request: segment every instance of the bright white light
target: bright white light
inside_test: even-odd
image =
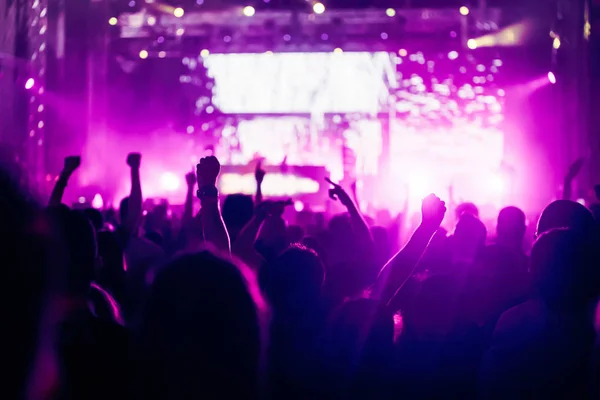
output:
[[[501,175],[497,174],[492,174],[494,175],[491,175],[488,182],[490,191],[491,191],[493,195],[501,195],[504,193],[505,189],[505,183],[504,179]]]
[[[461,15],[466,16],[468,15],[470,11],[468,7],[464,6],[463,6],[461,7],[460,7],[459,11]]]
[[[156,17],[155,17],[151,15],[147,17],[147,21],[148,25],[152,26],[156,24],[157,20],[156,22]]]
[[[78,201],[80,204],[84,204],[86,200],[85,197],[80,197],[79,196]]]
[[[325,11],[325,7],[322,3],[318,2],[313,5],[313,12],[316,14],[323,14]]]
[[[183,35],[185,31],[184,28],[178,28],[176,31],[176,35],[178,36],[182,36]]]
[[[470,39],[467,41],[467,45],[469,49],[473,49],[472,50],[477,48],[477,43],[475,39]]]
[[[92,207],[96,209],[102,209],[104,204],[102,196],[98,193],[93,197],[92,204],[91,202]]]
[[[184,11],[183,8],[179,7],[178,7],[174,9],[173,14],[175,17],[180,18],[184,15]]]
[[[171,172],[165,172],[161,175],[160,180],[162,189],[166,191],[176,191],[180,186],[180,181],[179,177],[175,174]]]
[[[458,52],[454,51],[450,51],[448,54],[448,58],[451,60],[454,60],[458,58]]]
[[[109,25],[113,26],[117,25],[118,21],[116,17],[111,17],[108,22],[109,24]]]
[[[408,54],[406,49],[400,49],[398,53],[401,57],[404,57],[408,55],[406,54]]]
[[[344,51],[340,48],[335,48],[333,51],[333,53],[338,54],[342,54],[343,52]]]
[[[554,38],[553,43],[553,48],[555,49],[559,49],[561,45],[561,41],[559,37],[558,36]]]
[[[431,187],[430,179],[429,179],[423,175],[412,174],[409,179],[409,185],[410,197],[413,199],[421,200],[431,193],[432,190]]]
[[[139,57],[140,59],[144,59],[148,58],[148,51],[146,50],[141,50],[139,53]]]
[[[336,54],[326,53],[223,54],[211,54],[203,58],[204,64],[215,81],[213,104],[223,113],[306,113],[317,114],[321,112],[342,113],[352,112],[377,113],[380,109],[380,103],[389,96],[389,90],[385,85],[384,77],[395,83],[395,66],[388,52],[346,52]],[[274,81],[273,76],[280,77]],[[310,70],[311,74],[303,73]]]
[[[25,84],[25,89],[29,90],[30,89],[34,86],[35,82],[33,78],[28,78]]]
[[[577,202],[578,203],[584,206],[586,206],[586,202],[585,199],[581,198],[580,198],[576,200]]]
[[[302,194],[311,194],[318,193],[319,189],[319,183],[312,179],[286,174],[269,174],[263,183],[262,191],[265,196],[277,197],[286,196],[292,196]],[[225,195],[235,193],[254,194],[256,190],[256,183],[254,174],[243,174],[225,173],[220,176],[219,185],[220,192]]]
[[[250,6],[245,6],[243,10],[243,14],[248,17],[251,17],[255,15],[255,11],[254,7]]]
[[[388,8],[386,11],[386,15],[389,17],[394,17],[396,15],[396,11],[392,8]]]
[[[548,79],[551,84],[555,84],[556,83],[556,79],[555,74],[551,71],[549,72],[548,73]]]
[[[209,56],[210,52],[208,49],[203,49],[202,51],[201,49],[200,56],[204,58],[205,57]]]
[[[159,51],[158,56],[160,58],[165,58],[166,56],[166,52],[164,51]]]
[[[303,202],[298,200],[294,202],[294,209],[298,212],[299,212],[303,211],[304,207],[304,203]]]

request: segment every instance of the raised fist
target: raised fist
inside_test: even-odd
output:
[[[195,185],[196,181],[196,175],[194,172],[190,172],[185,175],[185,179],[188,187],[192,187]]]
[[[437,230],[440,226],[445,216],[446,210],[445,202],[443,201],[434,194],[430,194],[423,200],[422,205],[422,224],[432,229]]]
[[[131,168],[138,169],[140,168],[141,160],[141,154],[139,153],[129,153],[127,157],[127,161],[126,159],[127,165]]]
[[[81,157],[79,156],[69,156],[64,159],[64,171],[70,173],[74,171],[80,166],[81,162]]]
[[[265,170],[262,169],[262,162],[258,162],[256,166],[255,173],[255,177],[257,184],[261,184],[263,181],[266,174]]]
[[[569,167],[566,175],[566,179],[571,181],[572,180],[578,175],[582,168],[584,163],[584,159],[582,158],[578,158],[577,160],[572,163]]]
[[[197,166],[197,170],[196,170],[198,186],[200,187],[211,186],[216,186],[216,182],[220,171],[220,164],[217,158],[213,156],[209,156],[201,159]]]
[[[340,185],[335,183],[328,178],[324,178],[328,183],[334,187],[329,190],[329,197],[333,200],[339,200],[343,205],[347,207],[352,205],[352,199],[348,194]]]

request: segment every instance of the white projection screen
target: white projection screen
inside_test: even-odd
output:
[[[332,113],[376,113],[387,100],[389,95],[388,84],[390,80],[395,82],[395,66],[388,52],[361,52],[341,53],[330,52],[326,53],[308,53],[212,54],[203,59],[209,75],[215,79],[215,90],[213,102],[221,112],[234,114],[289,113],[309,113],[313,114]]]

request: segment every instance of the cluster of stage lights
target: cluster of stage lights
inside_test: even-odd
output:
[[[31,92],[29,103],[30,110],[28,124],[29,134],[29,138],[36,141],[37,146],[43,146],[44,140],[44,129],[45,125],[44,118],[45,106],[43,102],[45,75],[45,57],[47,26],[47,7],[44,0],[34,0],[30,3],[33,11],[30,27],[30,33],[32,49],[30,58],[32,69],[36,71],[37,76],[28,78],[25,82],[25,89]]]

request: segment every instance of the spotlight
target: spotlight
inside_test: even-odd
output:
[[[203,49],[202,51],[201,49],[200,56],[204,58],[205,57],[207,57],[210,53],[208,49]]]
[[[448,54],[448,58],[451,60],[454,60],[458,58],[458,52],[454,51],[450,51]]]
[[[118,21],[116,17],[111,17],[108,21],[109,25],[113,26],[117,25]]]
[[[553,40],[553,48],[555,49],[559,49],[561,45],[561,41],[559,37],[557,35]]]
[[[332,51],[336,54],[340,54],[343,53],[343,50],[340,48],[336,48]]]
[[[396,13],[395,9],[391,8],[388,8],[386,11],[386,15],[389,17],[393,17],[397,14]]]
[[[325,7],[322,3],[318,2],[313,5],[313,10],[315,14],[323,14],[325,11]]]
[[[179,7],[178,7],[174,9],[173,14],[175,17],[180,18],[184,15],[184,11],[183,8]]]
[[[464,6],[463,6],[461,7],[460,7],[459,11],[461,15],[466,16],[468,15],[470,11],[468,7]]]
[[[33,78],[29,78],[25,83],[25,89],[29,90],[30,89],[34,86],[35,83]]]
[[[166,56],[166,52],[164,51],[159,51],[158,56],[160,58],[165,58]]]
[[[155,17],[151,15],[149,17],[148,15],[147,22],[149,26],[154,26],[156,23],[156,17]]]
[[[408,54],[406,49],[400,49],[399,52],[398,52],[401,57],[404,57],[408,55],[406,54]]]
[[[467,46],[468,48],[473,50],[477,48],[477,43],[475,39],[469,39],[467,42]]]
[[[548,79],[551,84],[555,84],[556,83],[556,79],[555,74],[551,71],[549,72],[548,73]]]
[[[141,50],[139,53],[139,57],[142,59],[144,59],[148,58],[148,51],[146,50]]]
[[[251,17],[255,15],[255,11],[254,7],[250,6],[245,6],[243,10],[243,14],[248,17]]]

